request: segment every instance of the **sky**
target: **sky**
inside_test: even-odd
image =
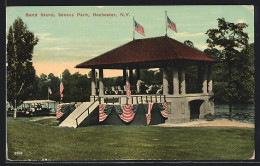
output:
[[[250,5],[195,5],[193,6],[45,6],[39,6],[7,7],[7,14],[6,33],[13,23],[15,19],[19,17],[23,19],[29,30],[35,34],[39,39],[39,43],[35,46],[32,61],[38,77],[42,73],[47,74],[52,73],[58,77],[65,69],[69,69],[71,74],[78,72],[82,74],[87,74],[91,69],[79,69],[75,68],[76,65],[100,55],[110,50],[120,46],[133,40],[133,17],[139,24],[143,26],[145,33],[145,37],[135,32],[135,39],[141,39],[162,36],[166,34],[165,10],[168,16],[177,25],[177,33],[168,28],[167,32],[168,36],[181,42],[188,40],[192,41],[196,47],[202,51],[207,48],[207,35],[205,34],[208,29],[217,28],[217,18],[224,18],[229,22],[239,23],[244,22],[249,25],[245,30],[248,34],[250,43],[254,42],[254,6]],[[104,77],[110,77],[122,75],[122,71],[118,70],[104,70]],[[113,14],[113,16],[94,16],[94,14]],[[43,14],[52,16],[40,16]],[[38,16],[30,16],[34,14]]]

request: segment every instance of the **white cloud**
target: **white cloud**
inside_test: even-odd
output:
[[[245,23],[245,21],[241,19],[236,21],[238,22],[236,23]]]
[[[194,46],[197,48],[202,51],[206,49],[208,45],[207,43],[203,44],[198,44],[194,43]]]
[[[50,41],[64,40],[64,38],[56,38],[48,37],[52,34],[50,33],[36,33],[34,34],[40,38],[38,39]]]
[[[42,48],[42,50],[48,50],[55,51],[68,50],[76,50],[76,48],[72,48],[62,47],[52,47],[48,48]]]
[[[207,35],[204,33],[196,33],[182,32],[183,33],[178,33],[174,34],[175,39],[176,37],[180,38],[185,37],[201,37]]]

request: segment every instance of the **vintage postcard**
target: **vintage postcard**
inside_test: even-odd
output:
[[[6,160],[10,162],[23,161],[48,162],[117,160],[165,160],[169,161],[182,160],[254,160],[255,142],[255,123],[254,34],[254,5],[206,5],[180,6],[168,5],[166,6],[7,6],[6,11],[6,39],[7,95],[6,99],[7,123],[7,153]]]

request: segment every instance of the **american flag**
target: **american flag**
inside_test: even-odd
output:
[[[177,34],[176,24],[170,20],[168,16],[167,17],[167,24],[168,28],[169,28],[176,32]]]
[[[149,125],[151,120],[151,112],[153,105],[153,103],[149,103],[148,106],[148,113],[146,115],[147,121],[147,125]]]
[[[129,99],[131,96],[131,90],[128,76],[126,73],[126,94]]]
[[[56,119],[58,119],[64,114],[61,112],[61,108],[63,104],[58,104],[57,107],[56,115]]]
[[[63,93],[62,93],[64,89],[64,86],[62,80],[62,76],[60,79],[60,92],[61,102],[63,98]]]
[[[48,87],[48,90],[49,94],[52,94],[52,91],[50,87]]]
[[[143,35],[144,36],[145,36],[144,29],[142,26],[135,21],[134,20],[135,27],[135,31]]]

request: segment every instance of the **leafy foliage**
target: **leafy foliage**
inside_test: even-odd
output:
[[[230,99],[232,102],[239,103],[247,102],[254,97],[254,48],[254,44],[248,44],[248,35],[243,31],[248,25],[245,23],[239,23],[237,24],[226,22],[224,18],[218,20],[218,28],[208,30],[206,34],[208,34],[209,38],[207,41],[209,48],[203,51],[204,52],[222,60],[222,61],[214,66],[213,70],[214,86],[215,100],[221,102],[228,102]]]
[[[32,63],[32,58],[34,47],[38,42],[38,38],[34,36],[34,33],[30,32],[25,24],[21,18],[17,18],[14,22],[12,26],[10,26],[7,37],[7,64],[8,62],[7,71],[7,99],[10,104],[15,108],[18,106],[32,94],[30,92],[32,91],[35,80],[35,70]]]

